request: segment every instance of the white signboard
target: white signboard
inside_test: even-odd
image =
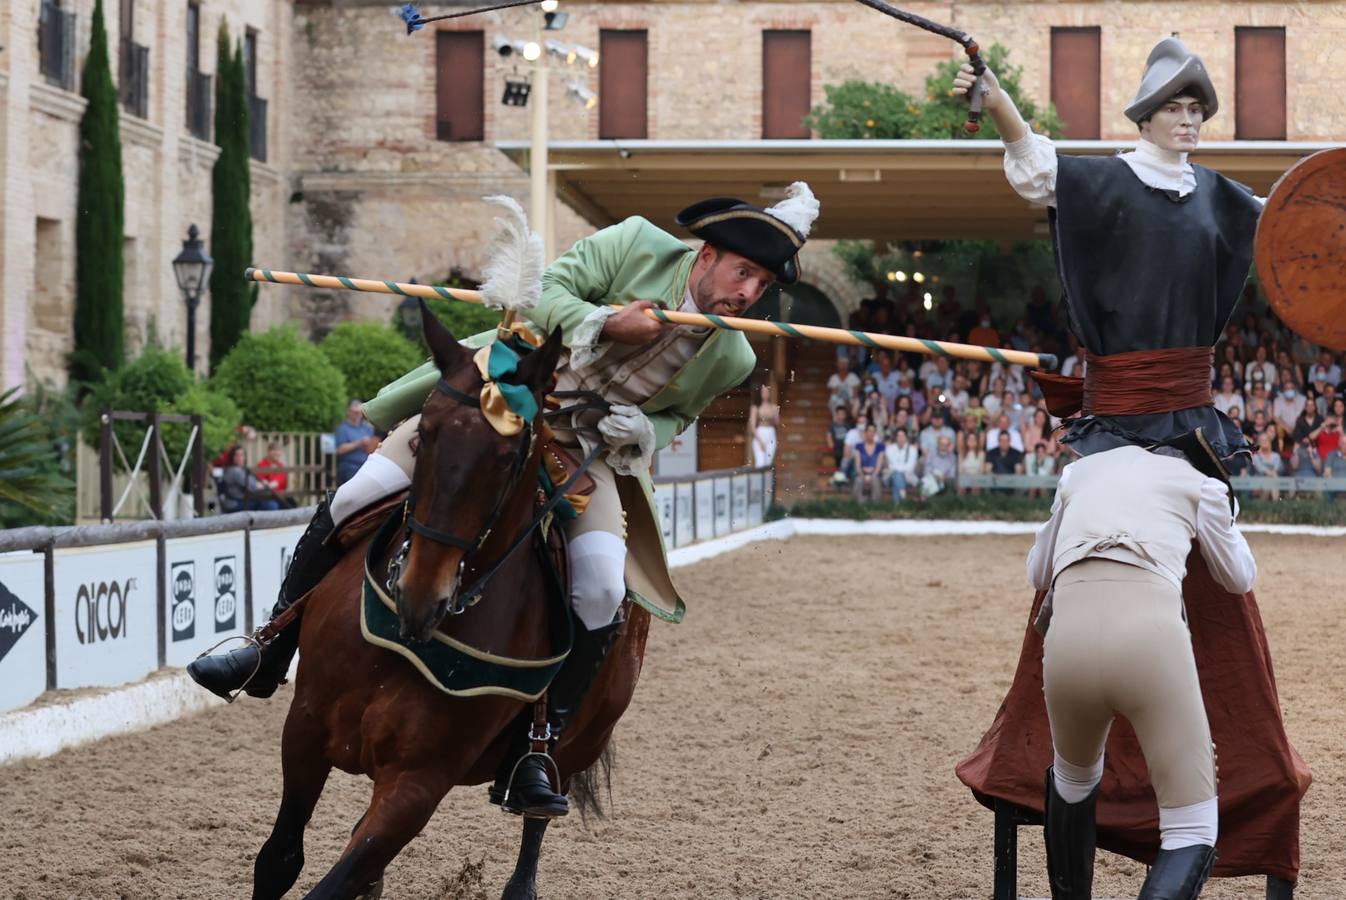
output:
[[[748,523],[749,479],[757,477],[745,474],[734,476],[732,480],[730,509],[731,519],[731,529],[740,530],[746,527]]]
[[[694,539],[698,541],[713,538],[715,534],[715,519],[714,488],[712,480],[701,480],[694,483],[695,527]]]
[[[654,504],[658,517],[665,548],[674,547],[674,524],[675,484],[659,484],[654,487]]]
[[[44,572],[44,556],[29,550],[0,555],[0,713],[26,705],[46,689],[46,646]]]
[[[720,536],[730,533],[731,529],[730,508],[730,478],[715,478],[713,483],[714,511],[714,536]]]
[[[764,514],[763,504],[764,490],[764,478],[762,473],[754,473],[748,476],[748,493],[747,524],[752,527],[762,523]]]
[[[683,546],[695,541],[693,512],[694,508],[694,487],[692,483],[684,482],[675,485],[675,524],[676,546]]]
[[[255,630],[269,620],[296,545],[307,526],[300,526],[252,531],[249,536],[252,582],[252,609],[251,628]]]
[[[86,548],[59,549],[54,552],[57,687],[63,689],[94,686],[114,686],[138,680],[158,667],[157,651],[156,566],[156,546],[153,540]]]
[[[244,531],[222,533],[165,540],[165,661],[168,666],[185,666],[224,638],[244,633]]]
[[[685,431],[674,437],[671,443],[657,453],[656,473],[661,476],[674,476],[693,475],[698,471],[697,458],[697,424],[694,420]]]

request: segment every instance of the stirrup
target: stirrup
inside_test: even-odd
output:
[[[266,645],[262,643],[253,635],[236,635],[223,639],[199,654],[194,661],[213,655],[214,651],[232,641],[243,641],[246,645],[255,647],[258,652],[257,662],[253,669],[237,690],[225,698],[226,703],[232,704],[246,689],[259,672],[263,661],[263,655]]]
[[[525,761],[531,757],[541,757],[544,761],[544,767],[548,770],[553,789],[557,796],[562,796],[556,789],[560,782],[559,769],[553,757],[546,751],[534,751],[530,750],[519,758],[514,765],[505,786],[505,790],[500,799],[500,809],[507,814],[524,816],[526,818],[547,818],[545,817],[529,816],[521,810],[517,811],[510,809],[509,800],[512,793],[515,779],[519,769]]]

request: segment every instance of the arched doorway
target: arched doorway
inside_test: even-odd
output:
[[[840,315],[835,306],[825,293],[811,284],[801,282],[793,285],[773,285],[747,313],[748,318],[829,327],[842,327]]]

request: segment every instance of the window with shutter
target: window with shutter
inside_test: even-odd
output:
[[[1286,138],[1286,76],[1285,31],[1283,27],[1239,27],[1235,29],[1236,43],[1236,57],[1235,138],[1242,140],[1282,140]]]
[[[436,93],[437,99],[436,136],[440,141],[478,141],[484,139],[484,31],[437,31]]]
[[[811,134],[802,122],[810,108],[811,86],[811,32],[807,30],[765,30],[763,36],[762,137],[767,138],[809,138]]]
[[[642,139],[647,137],[648,49],[648,34],[646,30],[618,30],[602,29],[600,33],[599,64],[599,137],[605,139],[629,138]]]
[[[1051,31],[1051,100],[1063,124],[1064,137],[1072,139],[1098,139],[1100,135],[1100,51],[1101,35],[1099,27],[1053,27]]]

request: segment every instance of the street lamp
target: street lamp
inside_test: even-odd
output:
[[[411,337],[420,332],[422,323],[421,304],[417,298],[408,296],[397,305],[397,313],[404,328]],[[409,282],[416,285],[417,281],[413,276]]]
[[[183,249],[172,263],[176,280],[187,307],[187,328],[186,363],[189,370],[195,371],[195,328],[196,312],[201,295],[208,280],[213,264],[212,258],[205,252],[203,243],[199,239],[199,230],[194,223],[189,226],[188,237],[183,243]]]

